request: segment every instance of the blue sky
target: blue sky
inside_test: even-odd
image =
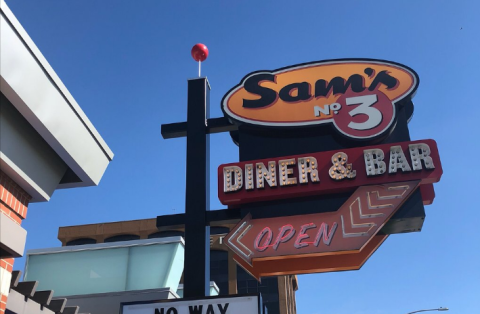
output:
[[[479,234],[480,207],[477,202],[479,141],[478,118],[480,112],[477,93],[480,79],[479,1],[446,1],[214,1],[104,0],[100,1],[6,0],[9,6],[113,151],[115,156],[98,187],[56,191],[50,203],[31,204],[24,226],[28,231],[27,249],[60,246],[56,236],[60,226],[146,218],[184,212],[185,139],[163,140],[160,133],[160,124],[185,121],[187,79],[197,75],[197,66],[190,56],[190,48],[197,42],[206,43],[211,54],[202,67],[211,84],[211,117],[221,117],[220,102],[222,96],[244,76],[251,71],[277,68],[293,64],[325,59],[352,57],[376,58],[396,61],[412,67],[420,75],[420,86],[414,99],[415,113],[409,127],[413,140],[433,138],[437,141],[444,169],[442,181],[435,186],[437,196],[433,205],[426,207],[427,216],[422,232],[391,236],[360,271],[299,276],[297,307],[299,314],[401,314],[424,308],[449,307],[451,313],[478,313],[480,308]],[[211,136],[211,209],[223,208],[216,195],[216,170],[219,164],[238,161],[238,151],[227,133]],[[24,269],[24,258],[15,263],[15,269]]]

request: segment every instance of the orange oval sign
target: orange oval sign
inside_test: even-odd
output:
[[[393,126],[396,116],[396,103],[410,99],[418,86],[418,75],[411,69],[403,65],[388,61],[365,59],[341,59],[315,62],[291,66],[272,71],[260,71],[251,73],[225,95],[222,101],[222,108],[225,114],[237,122],[270,127],[294,127],[333,123],[336,129],[346,136],[357,139],[369,139],[383,134]]]

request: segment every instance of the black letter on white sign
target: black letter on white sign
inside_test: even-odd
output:
[[[199,305],[198,308],[195,304],[195,306],[189,306],[189,313],[192,314],[202,314],[203,310],[202,312],[203,305]]]
[[[207,309],[206,314],[215,314],[213,307],[213,305],[211,304],[209,304]]]
[[[218,307],[221,313],[219,314],[226,314],[227,312],[227,308],[228,310],[229,303],[226,303],[222,309],[222,305],[220,304],[218,304]]]

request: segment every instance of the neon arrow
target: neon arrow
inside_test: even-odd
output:
[[[345,215],[341,215],[342,230],[344,238],[350,237],[369,236],[369,232],[377,225],[373,222],[367,222],[361,223],[362,219],[383,217],[390,211],[396,209],[392,200],[395,199],[400,199],[409,191],[410,187],[409,185],[396,184],[388,187],[385,189],[377,189],[366,192],[367,208],[362,210],[362,199],[365,195],[360,193],[352,202],[350,198],[345,204],[349,204],[350,213],[349,217],[344,218]],[[350,229],[353,228],[368,228],[368,231],[358,232],[347,232],[346,229]],[[358,221],[355,221],[357,216],[359,216]],[[347,226],[345,226],[345,220],[347,220]],[[376,210],[375,214],[372,210]]]
[[[246,218],[248,219],[247,221],[243,221],[239,224],[240,226],[236,229],[231,237],[227,237],[227,246],[231,248],[234,252],[241,256],[242,256],[242,258],[249,262],[251,261],[250,256],[252,256],[253,252],[241,242],[240,241],[245,235],[252,227],[253,225],[248,223],[248,220],[252,219],[251,218],[251,214],[248,214]],[[235,242],[239,244],[244,250],[239,249],[234,242]],[[236,239],[233,243],[231,239]],[[247,253],[244,252],[247,251]]]

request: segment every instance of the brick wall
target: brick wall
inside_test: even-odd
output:
[[[28,205],[31,198],[27,193],[10,178],[7,175],[0,171],[0,215],[5,215],[16,223],[20,225],[22,220],[26,218]],[[13,270],[14,259],[12,258],[0,260],[0,314],[4,314],[5,312],[12,270]]]

